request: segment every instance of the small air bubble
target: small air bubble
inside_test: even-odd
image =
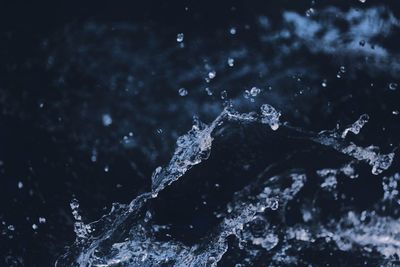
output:
[[[39,227],[35,224],[32,224],[32,228],[33,230],[37,230],[38,228]]]
[[[231,35],[235,35],[236,33],[237,32],[235,27],[231,27],[229,31]]]
[[[46,218],[42,217],[39,217],[39,223],[44,224],[46,223]]]
[[[327,87],[327,82],[325,80],[321,83],[322,87],[326,88],[324,87]]]
[[[106,172],[109,172],[109,166],[107,164],[104,168],[105,173]]]
[[[21,189],[23,188],[23,184],[20,180],[18,183],[18,188]]]

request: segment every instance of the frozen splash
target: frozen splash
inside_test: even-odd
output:
[[[132,51],[119,45],[129,41],[122,38],[116,44],[105,33],[110,29],[103,25],[88,25],[76,35],[69,36],[66,55],[72,54],[72,60],[58,69],[82,69],[88,77],[104,77],[103,84],[116,92],[121,85],[126,91],[119,101],[129,100],[120,114],[146,114],[134,121],[133,128],[148,129],[134,135],[132,145],[151,159],[170,152],[174,144],[175,150],[167,164],[156,168],[152,175],[150,191],[140,195],[127,205],[115,204],[110,212],[97,221],[85,225],[78,211],[80,205],[74,200],[72,204],[75,219],[76,243],[57,261],[57,266],[172,266],[253,266],[267,262],[272,266],[306,265],[314,262],[305,256],[314,255],[328,247],[340,259],[344,252],[375,260],[382,266],[399,259],[399,234],[396,220],[399,216],[398,179],[395,150],[397,144],[379,143],[379,147],[362,136],[376,116],[376,107],[365,108],[355,105],[360,97],[375,93],[382,87],[362,84],[349,93],[337,80],[355,82],[357,75],[361,64],[363,75],[394,71],[393,77],[398,79],[399,55],[390,51],[391,45],[371,43],[382,35],[390,35],[400,27],[398,21],[391,12],[381,8],[342,11],[335,8],[309,10],[306,15],[290,11],[284,11],[280,27],[272,27],[267,17],[260,16],[256,49],[239,39],[241,28],[231,27],[230,33],[237,42],[235,48],[219,48],[205,52],[200,49],[209,43],[197,39],[198,46],[193,46],[183,33],[173,32],[173,44],[178,50],[168,49],[161,53],[157,62],[176,62],[179,67],[171,68],[162,64],[142,64],[153,60],[153,53],[146,49]],[[189,242],[173,232],[171,224],[159,221],[155,202],[175,197],[164,193],[191,178],[191,173],[197,173],[210,163],[211,154],[223,150],[228,154],[242,153],[245,182],[212,211],[216,221],[194,242]],[[371,180],[382,181],[383,195],[379,201],[361,209],[352,206],[357,197],[344,190],[343,185],[357,183],[358,190]],[[107,47],[89,43],[89,48],[118,59],[108,66],[93,64],[86,68],[86,62],[94,62],[90,53],[83,57],[74,51],[75,46],[87,47],[86,35],[106,40]],[[355,113],[358,119],[337,129],[320,131],[332,118],[331,111],[337,103],[342,103],[333,122]],[[105,129],[114,128],[117,136],[126,135],[128,120],[123,123],[113,114],[112,118],[101,117]],[[321,71],[319,63],[303,64],[319,57],[335,58],[333,78]],[[220,163],[213,165],[216,177],[222,169],[229,185],[237,169],[219,157]],[[213,122],[206,124],[195,118],[192,128],[185,134],[176,138],[181,130],[175,121],[183,125],[194,113]],[[240,129],[248,129],[266,151],[259,157],[246,149],[253,141]],[[158,146],[145,134],[154,128],[164,130],[163,144]],[[151,75],[123,76],[126,67],[129,73],[141,73],[143,65]],[[125,36],[138,33],[137,29],[116,27]],[[284,150],[286,143],[297,142],[302,145],[302,149]],[[160,101],[158,96],[169,90],[174,97],[169,101]],[[265,163],[263,171],[248,164],[247,159]],[[79,130],[84,137],[95,128],[84,124]],[[210,193],[206,190],[198,192],[202,205],[207,206],[207,201],[202,199]],[[200,178],[206,184],[211,183],[210,173],[201,173]],[[188,56],[198,54],[200,63],[187,63]],[[114,141],[98,144],[95,155]],[[391,94],[398,92],[386,84],[384,93]],[[151,42],[153,51],[164,51],[156,42]],[[226,139],[235,134],[242,136],[226,143]],[[81,138],[89,143],[82,146],[90,147],[91,138]],[[166,81],[159,82],[156,78],[165,75]],[[224,102],[225,108],[221,113],[220,102]],[[146,149],[160,147],[163,151]],[[185,188],[176,194],[186,194]],[[191,229],[193,225],[179,225]],[[389,25],[384,30],[378,25]],[[288,162],[283,168],[281,161]],[[287,79],[295,81],[294,86]],[[91,107],[96,112],[99,107]],[[382,114],[389,116],[391,111]]]
[[[272,253],[271,266],[277,266],[297,264],[304,261],[298,257],[298,249],[306,250],[314,244],[334,241],[339,251],[357,251],[361,248],[366,252],[376,251],[380,254],[382,264],[399,256],[400,246],[398,222],[390,217],[380,217],[372,211],[366,211],[361,214],[341,211],[341,217],[313,226],[315,212],[322,207],[309,207],[303,210],[303,222],[294,226],[287,223],[286,214],[293,204],[301,200],[300,191],[309,186],[307,174],[293,170],[273,176],[267,175],[268,171],[261,172],[256,179],[237,192],[222,212],[216,215],[220,220],[206,235],[194,244],[189,244],[173,238],[166,239],[160,238],[160,233],[169,229],[169,225],[160,225],[154,220],[151,206],[152,201],[158,198],[161,192],[180,179],[184,179],[187,171],[199,164],[205,164],[212,150],[212,141],[229,133],[227,125],[239,123],[245,125],[266,124],[274,131],[281,125],[282,130],[289,130],[303,136],[306,131],[293,128],[279,121],[281,113],[270,105],[264,103],[259,112],[240,113],[231,106],[225,108],[217,118],[209,124],[202,123],[196,117],[192,129],[177,139],[175,151],[168,165],[164,167],[159,167],[153,172],[151,192],[140,195],[128,205],[115,205],[109,214],[97,221],[87,225],[83,223],[78,211],[79,205],[75,199],[71,204],[76,221],[75,228],[77,235],[77,242],[57,262],[56,266],[194,266],[215,266],[227,260],[225,255],[229,252],[233,237],[240,251],[246,255],[237,266],[247,266]],[[376,149],[359,147],[352,143],[345,143],[338,132],[324,132],[317,134],[307,131],[307,140],[332,148],[353,158],[349,163],[337,169],[316,170],[317,174],[324,179],[319,187],[334,193],[336,200],[338,195],[337,184],[341,174],[352,179],[357,176],[353,166],[359,161],[364,161],[372,165],[374,174],[378,174],[390,167],[394,154],[384,155],[379,154]],[[396,191],[399,174],[384,182],[385,194],[381,202],[394,199],[399,203]]]

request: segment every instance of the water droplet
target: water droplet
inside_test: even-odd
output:
[[[213,93],[209,87],[206,87],[205,90],[209,96],[213,95]]]
[[[184,88],[180,88],[178,92],[180,96],[184,96],[188,95],[188,91]]]
[[[39,227],[35,224],[32,224],[32,228],[33,230],[37,230],[38,228]]]
[[[235,27],[231,27],[229,31],[231,35],[235,35],[236,33],[237,32]]]
[[[107,127],[111,125],[113,121],[111,116],[108,114],[104,114],[103,113],[102,118],[103,125]]]
[[[306,12],[306,16],[308,17],[312,16],[315,12],[316,11],[312,8],[309,8]]]
[[[13,231],[15,231],[15,227],[12,225],[8,225],[7,229],[8,227],[8,230]]]
[[[250,91],[251,96],[255,97],[256,96],[261,92],[261,89],[260,89],[256,87],[252,87]]]
[[[96,162],[97,160],[97,151],[98,150],[94,149],[93,148],[91,156],[91,160],[92,162]]]
[[[232,58],[228,58],[228,62],[227,60],[229,66],[232,67],[234,66],[234,59]]]
[[[271,210],[277,210],[279,207],[279,201],[275,198],[271,198],[267,199],[267,205],[270,209],[271,207]]]
[[[396,83],[390,83],[389,85],[389,89],[392,90],[396,90],[398,88],[398,84]]]
[[[267,124],[271,127],[271,129],[275,131],[276,130],[279,128],[279,118],[281,115],[282,114],[275,109],[275,108],[268,104],[263,104],[260,109],[261,109],[261,116],[262,114],[261,121],[262,123]]]
[[[325,79],[321,84],[323,88],[324,86],[324,88],[327,87],[327,83]]]
[[[43,224],[46,223],[46,218],[42,217],[39,217],[39,223]]]
[[[214,71],[210,71],[208,74],[209,79],[212,79],[216,77],[216,72]]]
[[[23,188],[23,184],[20,180],[18,183],[18,189],[22,189]]]
[[[250,91],[249,90],[245,90],[244,94],[244,98],[246,98],[246,99],[250,98]]]
[[[398,115],[400,112],[397,110],[393,110],[395,111],[392,111],[393,116],[394,115]]]
[[[178,33],[176,39],[177,42],[179,43],[183,42],[184,38],[184,34],[182,33]]]
[[[345,73],[346,71],[346,70],[345,66],[340,66],[340,72]]]
[[[225,90],[224,89],[221,93],[221,99],[223,99],[223,100],[227,98],[227,91]]]
[[[105,173],[106,172],[109,172],[109,166],[107,164],[104,168]]]

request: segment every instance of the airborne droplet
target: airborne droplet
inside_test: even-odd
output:
[[[392,90],[396,90],[398,88],[398,84],[393,82],[389,84],[389,89]]]
[[[107,127],[111,125],[112,123],[112,117],[108,114],[104,114],[103,113],[102,118],[103,125]]]
[[[179,43],[183,42],[184,38],[184,34],[182,33],[178,33],[176,39],[177,42]]]
[[[180,88],[178,91],[178,92],[180,96],[184,96],[188,95],[188,91],[184,88]]]

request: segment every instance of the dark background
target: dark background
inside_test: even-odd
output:
[[[89,221],[99,217],[112,202],[129,202],[140,192],[148,190],[150,185],[149,178],[155,166],[153,161],[141,157],[140,153],[133,151],[113,152],[109,154],[112,164],[111,172],[105,172],[102,164],[95,166],[91,163],[89,149],[80,149],[78,140],[71,138],[73,131],[51,131],[42,118],[38,104],[44,99],[58,101],[59,95],[54,95],[54,86],[51,82],[53,73],[47,71],[43,60],[43,41],[56,35],[64,30],[67,25],[79,25],[83,22],[91,20],[99,22],[128,22],[140,25],[152,25],[151,30],[156,33],[171,32],[185,32],[185,35],[207,38],[211,32],[227,29],[231,26],[253,21],[255,15],[264,14],[272,21],[281,17],[282,10],[293,10],[303,13],[312,6],[317,9],[331,3],[331,1],[317,1],[312,5],[310,1],[163,1],[116,1],[106,3],[88,2],[73,3],[69,1],[34,2],[27,4],[20,1],[1,1],[0,6],[0,100],[0,222],[3,233],[0,237],[0,266],[51,266],[66,245],[71,244],[75,238],[73,230],[73,219],[69,205],[73,195],[79,199],[83,207],[85,218]],[[363,4],[358,1],[346,1],[335,1],[335,6],[345,9],[349,7],[363,7],[380,3],[397,13],[400,9],[399,1],[376,1],[368,0]],[[131,158],[135,158],[135,164],[140,166],[140,176],[137,168],[132,167]],[[15,231],[6,231],[9,224],[15,225]],[[46,223],[41,225],[38,221],[39,217],[46,218]],[[19,180],[24,184],[22,190],[17,187]],[[32,223],[40,227],[36,230],[32,229]]]

